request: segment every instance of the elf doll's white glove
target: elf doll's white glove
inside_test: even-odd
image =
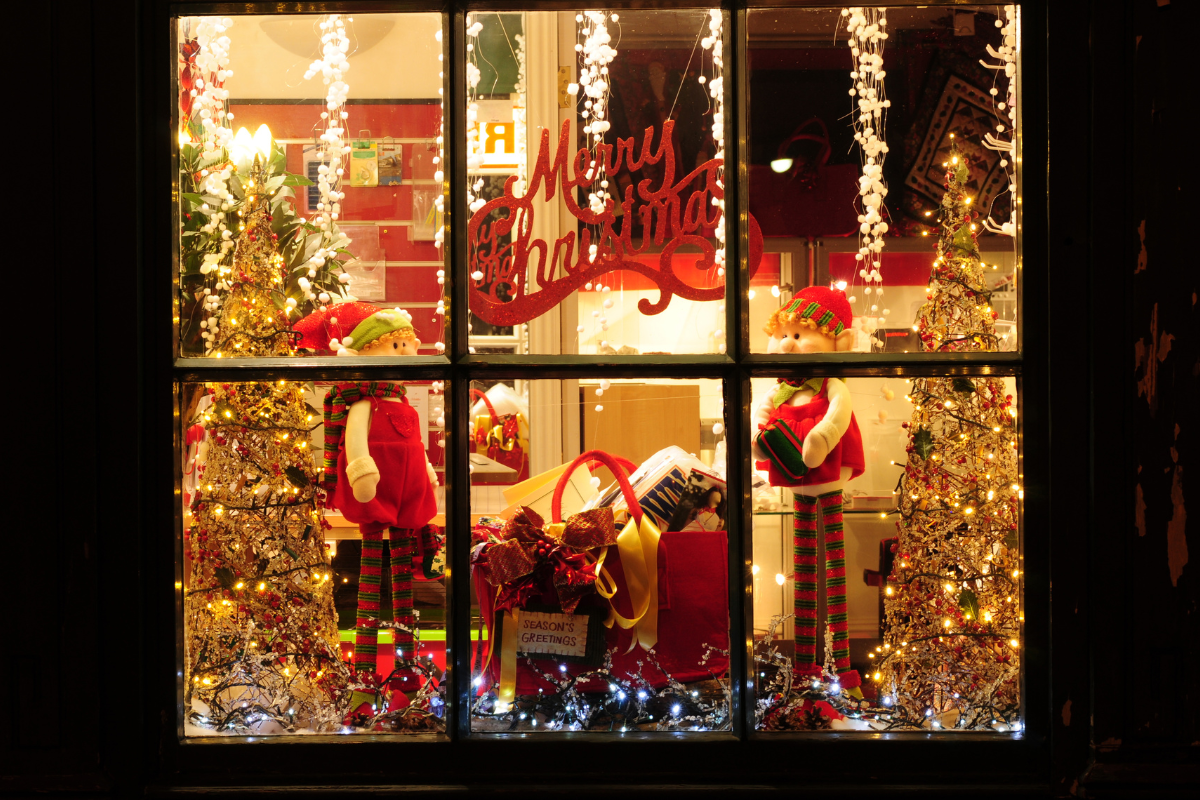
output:
[[[426,462],[427,476],[435,491],[439,486],[439,482],[438,477],[430,461],[427,458]]]
[[[346,476],[351,486],[355,499],[360,503],[367,503],[375,498],[377,485],[380,478],[380,473],[373,458],[368,455],[360,457],[348,463],[346,469]]]

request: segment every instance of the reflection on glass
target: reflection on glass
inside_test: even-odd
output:
[[[712,731],[729,727],[727,496],[722,398],[719,380],[553,381],[477,384],[472,390],[471,483],[474,643],[472,726],[475,731]]]
[[[283,381],[183,385],[180,414],[185,421],[183,471],[185,654],[185,728],[188,736],[333,732],[429,732],[443,729],[445,656],[443,523],[442,386],[425,383],[308,384]]]
[[[762,730],[1020,730],[1021,574],[1019,517],[1022,495],[1013,378],[875,378],[788,380],[755,379],[753,389],[758,416],[771,420],[755,444],[753,588],[756,668],[759,673],[757,727]],[[841,469],[836,477],[829,471],[831,457]]]
[[[422,356],[444,351],[443,273],[439,237],[442,186],[435,176],[440,154],[441,98],[440,17],[436,14],[321,15],[186,17],[178,19],[177,138],[179,149],[179,336],[182,355],[219,357],[327,355],[356,348],[306,339],[293,327],[298,321],[350,301],[369,302],[381,308],[403,307],[411,316]],[[406,70],[388,68],[402,55]]]
[[[798,291],[812,285],[844,290],[852,309],[853,352],[918,352],[929,349],[913,328],[928,288],[961,283],[993,317],[994,333],[980,330],[992,350],[1017,350],[1018,275],[1017,123],[1019,51],[1017,9],[1013,6],[755,10],[749,11],[749,210],[761,229],[766,255],[750,281],[751,351],[770,352],[757,322],[792,301]],[[973,266],[957,263],[947,271],[948,253],[969,253]]]
[[[510,346],[517,352],[598,354],[709,353],[725,351],[723,325],[725,262],[723,52],[724,18],[721,12],[698,9],[673,11],[473,13],[467,19],[468,54],[467,75],[468,250],[473,346]],[[526,58],[535,42],[539,58]]]

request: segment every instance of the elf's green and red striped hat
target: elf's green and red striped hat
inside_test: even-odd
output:
[[[829,336],[836,337],[851,325],[853,317],[847,297],[843,291],[820,286],[806,287],[795,295],[791,301],[777,313],[780,321],[793,322],[808,320],[813,327]]]

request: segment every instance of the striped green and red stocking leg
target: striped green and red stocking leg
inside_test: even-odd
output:
[[[843,499],[842,490],[819,495],[825,539],[827,619],[832,635],[834,665],[842,687],[854,693],[861,682],[857,672],[850,669],[850,661],[848,637],[848,616],[843,516]]]
[[[382,531],[368,532],[364,530],[362,534],[362,551],[360,563],[358,605],[355,639],[354,664],[355,672],[367,671],[374,675],[377,665],[377,646],[382,564]]]
[[[390,553],[392,580],[392,592],[394,621],[411,629],[415,627],[416,619],[414,611],[412,564],[415,548],[415,530],[406,528],[394,528],[390,528]],[[395,643],[398,658],[410,659],[414,657],[414,638],[412,632],[394,629]]]
[[[794,669],[797,675],[807,676],[816,669],[817,577],[818,542],[817,537],[817,498],[794,494],[794,636],[795,644]]]

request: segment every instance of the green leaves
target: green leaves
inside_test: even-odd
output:
[[[979,621],[980,617],[980,611],[978,599],[975,593],[969,589],[963,589],[960,593],[958,599],[958,603],[965,616],[973,620]]]
[[[225,589],[232,589],[236,583],[236,576],[232,569],[228,567],[220,567],[215,570],[215,576],[220,586]]]
[[[262,191],[269,197],[282,186],[286,177],[285,175],[278,175],[268,179],[265,183]]]
[[[956,249],[973,258],[975,257],[976,247],[969,224],[965,222],[953,233],[952,246]]]
[[[912,440],[915,450],[922,459],[928,459],[934,451],[934,443],[932,433],[927,429],[921,426],[914,434]]]
[[[967,167],[965,159],[960,158],[955,173],[955,180],[960,184],[966,184],[969,179],[969,171]]]
[[[281,185],[285,187],[306,187],[314,185],[314,182],[302,175],[287,173]]]
[[[284,471],[287,478],[295,487],[303,489],[310,485],[310,481],[307,475],[298,466],[292,465],[287,467]]]
[[[952,387],[955,392],[967,394],[972,394],[976,391],[974,382],[970,378],[962,377],[955,377],[952,382]]]

